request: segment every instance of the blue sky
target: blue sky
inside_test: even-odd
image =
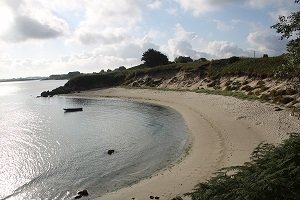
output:
[[[279,15],[287,15],[292,11],[299,10],[299,4],[294,4],[293,0],[141,0],[7,0],[0,0],[0,78],[5,78],[35,76],[44,76],[78,70],[85,73],[116,68],[120,66],[130,67],[141,63],[141,54],[149,48],[153,48],[162,52],[168,56],[171,61],[178,56],[189,56],[195,59],[203,57],[213,59],[234,56],[253,56],[254,49],[259,57],[264,53],[272,56],[279,55],[285,52],[286,41],[280,41],[278,34],[269,27],[277,22]]]

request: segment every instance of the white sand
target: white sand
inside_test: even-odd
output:
[[[110,89],[88,91],[76,94],[76,96],[94,97],[111,97],[128,98],[137,101],[148,102],[170,107],[176,110],[182,115],[189,130],[192,145],[188,155],[180,162],[171,167],[163,170],[149,178],[141,181],[134,185],[103,196],[98,198],[100,200],[123,200],[135,198],[136,200],[149,199],[149,195],[158,196],[163,200],[167,200],[191,191],[197,183],[207,180],[218,169],[223,167],[242,164],[249,159],[250,153],[260,142],[265,141],[272,143],[276,143],[281,142],[288,132],[300,132],[300,121],[295,118],[290,116],[288,111],[274,112],[274,105],[269,105],[258,102],[237,100],[236,98],[212,95],[200,94],[192,92],[179,92],[137,89],[110,88]]]

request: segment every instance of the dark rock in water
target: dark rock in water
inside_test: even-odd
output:
[[[41,97],[48,97],[49,93],[49,91],[44,91],[41,93]]]
[[[114,151],[116,150],[111,150],[113,149],[107,151],[109,152],[106,152],[110,155],[111,155],[116,152]]]
[[[53,97],[54,95],[54,93],[49,91],[44,91],[41,93],[41,97]]]
[[[88,192],[85,188],[85,190],[79,191],[77,194],[80,196],[88,196]]]
[[[76,195],[74,199],[79,199],[83,197],[81,195],[77,195],[77,197]]]

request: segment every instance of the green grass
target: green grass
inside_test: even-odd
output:
[[[214,90],[202,89],[198,89],[200,90],[195,90],[195,92],[200,93],[211,94],[215,95],[230,96],[235,97],[239,99],[248,100],[259,100],[259,98],[253,95],[247,95],[241,92],[235,91],[219,90],[221,89]]]
[[[244,58],[234,57],[223,59],[208,61],[202,61],[198,60],[190,63],[171,63],[166,65],[154,67],[151,68],[141,65],[120,71],[116,70],[112,72],[89,74],[73,78],[67,82],[64,87],[53,91],[55,94],[56,90],[58,93],[80,90],[84,90],[96,88],[110,87],[124,85],[134,82],[138,77],[142,77],[146,75],[152,76],[153,75],[159,75],[162,77],[171,75],[183,71],[197,76],[206,77],[213,79],[218,79],[225,76],[245,76],[265,78],[267,77],[288,79],[294,77],[300,77],[300,68],[290,68],[285,66],[286,59],[283,55],[278,57],[260,58]],[[239,98],[244,98],[242,94],[226,92],[216,91],[219,94],[230,96],[235,96]]]
[[[231,96],[239,99],[246,100],[260,100],[257,96],[251,95],[247,95],[241,92],[236,92],[223,90],[219,90],[199,89],[194,90],[188,89],[175,89],[165,88],[147,87],[138,87],[126,86],[122,86],[123,88],[130,89],[147,89],[164,91],[168,91],[187,92],[192,92],[208,94],[217,95],[227,96]]]
[[[207,182],[198,184],[193,192],[186,194],[192,197],[192,200],[296,200],[300,199],[300,134],[292,133],[290,137],[277,147],[271,144],[261,143],[252,153],[250,162],[248,162],[241,166],[230,167],[221,169],[210,179]]]

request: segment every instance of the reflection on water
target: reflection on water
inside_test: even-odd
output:
[[[169,109],[163,107],[114,99],[108,99],[92,100],[88,99],[56,97],[50,98],[34,98],[42,91],[51,89],[64,84],[64,82],[33,82],[11,84],[19,89],[16,95],[1,95],[0,100],[0,199],[71,199],[79,189],[88,188],[91,199],[135,182],[142,178],[150,175],[176,159],[183,151],[186,141],[186,128],[179,114]],[[66,107],[83,107],[83,112],[77,112],[65,114],[62,108]],[[107,154],[107,149],[115,149],[116,153],[111,156]]]
[[[18,86],[11,84],[13,83],[0,83],[0,97],[2,96],[6,96],[15,94],[19,89],[19,87],[16,87]]]

